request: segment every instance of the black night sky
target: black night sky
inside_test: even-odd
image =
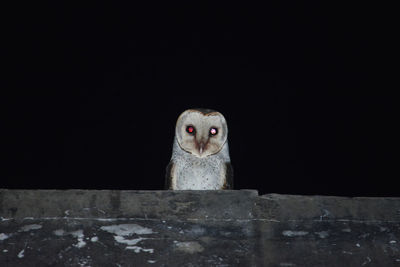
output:
[[[211,108],[222,112],[228,121],[230,152],[235,175],[235,189],[258,189],[260,194],[268,193],[358,196],[400,196],[396,181],[400,176],[395,159],[394,142],[397,137],[393,131],[399,119],[394,114],[395,98],[384,90],[376,69],[384,46],[379,43],[371,7],[310,4],[275,1],[260,6],[197,2],[181,4],[167,2],[145,5],[93,4],[81,1],[78,6],[57,1],[49,4],[33,3],[28,6],[14,7],[10,12],[3,33],[3,65],[7,70],[2,73],[0,154],[1,158],[0,188],[25,188],[157,190],[163,189],[165,170],[170,158],[176,119],[184,109],[195,107]]]

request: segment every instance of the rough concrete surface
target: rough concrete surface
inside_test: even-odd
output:
[[[254,190],[224,191],[124,191],[102,190],[7,190],[0,190],[0,266],[288,266],[400,266],[400,198],[355,198],[281,195],[271,194],[261,196]]]

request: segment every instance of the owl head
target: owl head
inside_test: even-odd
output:
[[[208,109],[190,109],[183,112],[178,118],[176,126],[176,138],[179,145],[183,150],[197,157],[202,158],[218,153],[221,150],[227,139],[228,130],[226,121],[223,115],[216,111]]]

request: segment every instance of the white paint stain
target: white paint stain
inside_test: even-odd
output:
[[[355,244],[357,245],[355,246],[360,247],[360,244],[358,243]]]
[[[99,229],[114,234],[114,238],[116,242],[121,243],[128,246],[124,249],[132,250],[136,253],[143,252],[153,253],[155,249],[148,248],[150,249],[143,248],[135,245],[144,240],[149,238],[144,238],[140,237],[131,239],[126,238],[134,234],[141,235],[153,234],[154,232],[149,228],[143,227],[137,224],[120,224],[118,225],[103,226]]]
[[[348,251],[344,251],[343,249],[342,253],[345,254],[347,254],[352,255],[353,253]]]
[[[122,236],[114,236],[114,239],[119,243],[125,244],[128,245],[134,245],[147,238],[139,238],[131,239],[127,239]]]
[[[24,256],[24,250],[25,249],[21,250],[17,256],[19,258],[23,258]]]
[[[97,242],[98,240],[98,238],[99,237],[95,236],[90,239],[92,243],[93,242]]]
[[[156,261],[154,260],[148,260],[147,262],[151,264],[156,263]]]
[[[73,245],[78,248],[82,248],[82,247],[86,246],[86,242],[84,241],[80,238],[78,238],[78,243]]]
[[[372,261],[370,257],[368,257],[367,256],[366,261],[363,262],[362,265],[363,266],[370,263]]]
[[[7,253],[8,251],[9,250],[5,249],[4,248],[3,253]]]
[[[37,230],[42,228],[42,225],[38,224],[31,224],[23,226],[19,229],[19,232],[27,232],[33,230]]]
[[[0,241],[7,239],[11,236],[4,233],[0,233]]]
[[[57,236],[63,236],[65,233],[66,232],[62,229],[56,229],[58,230],[54,230],[53,233]]]
[[[77,238],[78,243],[73,245],[74,246],[78,248],[81,248],[85,246],[87,242],[83,241],[84,237],[83,230],[78,230],[76,231],[75,231],[68,233],[75,237]]]
[[[103,226],[99,229],[121,236],[129,236],[133,234],[150,234],[155,233],[149,228],[143,227],[137,224],[120,224],[118,225]]]
[[[201,252],[204,250],[203,246],[199,245],[201,244],[195,241],[189,241],[187,242],[174,242],[175,246],[175,249],[179,251],[192,254],[194,253]]]
[[[316,234],[321,238],[323,239],[324,238],[328,237],[329,235],[328,231],[323,231],[319,232],[315,232],[315,234]]]
[[[397,242],[398,241],[392,240],[388,243],[392,244],[396,244]]]
[[[289,237],[304,236],[308,234],[308,232],[304,231],[296,231],[286,230],[282,232],[283,235]]]
[[[145,252],[153,253],[154,251],[154,249],[145,249],[141,247],[135,246],[128,246],[124,249],[133,250],[134,250],[135,253],[138,253],[142,251]]]
[[[78,264],[80,265],[78,266],[85,267],[90,267],[91,265],[90,266],[91,261],[90,256],[87,256],[87,258],[80,258]]]
[[[85,246],[86,246],[86,242],[84,240],[85,236],[84,238],[83,230],[78,230],[70,232],[66,232],[62,229],[58,229],[54,231],[53,230],[53,235],[54,234],[57,236],[71,235],[76,238],[78,242],[72,246],[75,246],[73,247],[81,248]]]

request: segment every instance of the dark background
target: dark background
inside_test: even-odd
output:
[[[156,190],[164,188],[165,168],[170,158],[176,118],[187,108],[202,107],[215,109],[224,114],[228,122],[230,153],[235,172],[235,189],[258,189],[260,193],[308,194],[358,196],[400,196],[395,182],[400,176],[394,160],[395,127],[399,118],[394,115],[395,97],[382,88],[388,88],[378,74],[385,64],[381,61],[387,50],[382,29],[377,26],[378,12],[373,6],[308,3],[270,2],[262,6],[194,2],[182,4],[152,2],[150,6],[95,4],[82,1],[77,5],[57,2],[50,4],[35,3],[6,9],[3,37],[3,81],[1,101],[1,159],[0,188],[70,188]]]

